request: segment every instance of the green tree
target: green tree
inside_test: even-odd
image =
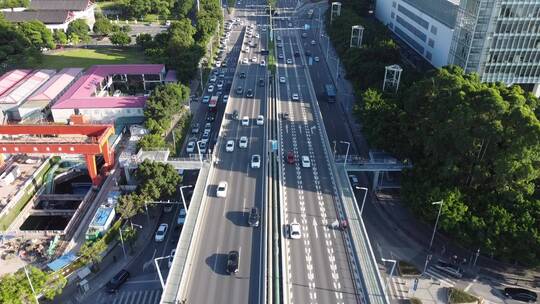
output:
[[[136,38],[136,44],[142,48],[142,49],[146,49],[148,47],[152,44],[152,37],[150,34],[146,33],[140,33]]]
[[[0,278],[0,303],[31,303],[35,302],[34,296],[23,268],[12,274],[6,274]],[[35,290],[36,294],[43,294],[45,298],[51,300],[57,295],[61,293],[67,282],[66,278],[61,273],[45,272],[33,266],[27,266],[28,276],[30,279]]]
[[[188,15],[192,10],[194,6],[195,2],[194,0],[179,0],[178,2],[177,0],[174,8],[174,12],[178,15],[179,18],[186,18]]]
[[[97,240],[99,241],[92,242],[88,241],[82,245],[81,249],[79,250],[78,254],[83,262],[84,263],[91,263],[96,264],[102,261],[103,256],[101,255],[105,250],[107,246],[103,240]]]
[[[31,20],[33,21],[23,22],[18,24],[18,28],[23,35],[30,41],[31,45],[37,49],[46,48],[52,49],[56,46],[54,42],[53,36],[50,30],[46,28],[44,24],[40,21],[36,20]]]
[[[5,20],[2,14],[0,14],[0,66],[4,66],[8,69],[21,64],[25,64],[31,57],[39,56],[31,46],[30,40],[25,37],[21,32],[17,30],[13,24]],[[2,68],[0,68],[0,72],[2,72]]]
[[[54,30],[53,37],[56,43],[61,45],[65,45],[68,43],[68,39],[66,34],[64,31],[60,30]]]
[[[80,44],[81,40],[79,36],[75,33],[72,33],[69,35],[69,39],[71,43],[74,46],[78,46],[76,45]]]
[[[146,134],[141,138],[137,144],[138,149],[140,149],[148,151],[154,149],[161,148],[165,148],[167,145],[163,137],[163,135],[157,134]],[[159,129],[160,132],[163,129]]]
[[[96,20],[93,27],[93,32],[98,35],[101,35],[106,36],[110,34],[112,30],[112,25],[110,21],[106,18],[98,18],[100,19],[96,19]]]
[[[144,160],[138,167],[135,175],[141,183],[138,189],[139,193],[150,200],[165,199],[170,199],[174,198],[173,194],[177,192],[181,181],[181,177],[173,166],[169,164]]]
[[[128,34],[132,31],[131,25],[130,27],[127,23],[126,25],[124,25],[120,27],[120,31]]]
[[[124,32],[115,32],[110,36],[110,40],[113,45],[124,46],[129,45],[131,42],[131,37],[127,34]]]
[[[115,208],[118,213],[120,213],[122,219],[127,220],[131,220],[131,218],[138,214],[143,210],[144,206],[144,202],[139,195],[131,193],[133,194],[122,195],[118,200],[118,203]]]
[[[187,103],[190,94],[189,87],[179,84],[169,84],[165,85],[159,86],[152,92],[152,94],[147,100],[144,114],[147,119],[146,123],[146,127],[150,129],[152,133],[162,136],[166,130],[170,127],[172,115],[180,112]],[[150,142],[158,143],[158,138],[152,138]]]
[[[142,0],[125,0],[124,5],[127,11],[129,16],[134,17],[138,19],[142,18],[151,12],[152,8],[152,1]]]
[[[410,158],[415,166],[404,173],[402,188],[403,197],[413,211],[427,221],[434,221],[438,210],[429,204],[436,200],[444,200],[440,224],[440,229],[451,235],[465,246],[480,246],[484,252],[505,260],[535,265],[540,264],[540,205],[536,188],[540,175],[540,122],[535,113],[538,102],[531,94],[527,94],[518,86],[507,87],[501,84],[483,84],[477,74],[465,74],[460,67],[451,66],[428,73],[398,96],[391,98],[368,90],[364,95],[363,120],[368,139],[397,156]],[[520,243],[524,246],[507,246]]]
[[[67,30],[67,35],[72,38],[72,34],[76,34],[80,41],[84,42],[86,43],[90,41],[90,38],[89,33],[90,29],[88,25],[84,19],[77,19],[70,23],[69,24]]]

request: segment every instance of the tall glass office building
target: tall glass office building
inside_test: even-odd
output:
[[[527,84],[534,85],[535,94],[540,96],[540,0],[377,0],[376,16],[383,22],[398,36],[412,48],[435,66],[439,67],[448,64],[455,64],[461,66],[468,72],[477,72],[483,81],[488,82],[502,81],[508,84]]]

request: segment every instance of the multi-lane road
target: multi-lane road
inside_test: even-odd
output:
[[[359,301],[351,272],[351,264],[355,260],[350,258],[344,242],[344,236],[340,230],[333,227],[333,223],[343,218],[331,165],[332,159],[325,148],[326,135],[321,128],[322,121],[316,117],[317,95],[308,70],[308,64],[314,62],[306,55],[306,51],[311,51],[312,36],[300,30],[304,25],[291,14],[281,13],[281,18],[275,20],[276,49],[278,56],[282,54],[284,58],[278,60],[277,78],[280,79],[278,86],[278,113],[288,113],[288,118],[280,120],[279,126],[281,155],[285,158],[288,153],[294,154],[295,164],[290,164],[284,160],[280,164],[282,195],[282,222],[286,225],[293,223],[300,223],[302,236],[300,240],[285,239],[282,247],[284,275],[283,273],[285,303],[355,303]],[[306,168],[301,163],[302,156],[309,157],[310,167]],[[284,237],[288,237],[286,227]],[[315,83],[320,88],[322,83]],[[288,7],[292,13],[293,7]]]
[[[263,125],[257,125],[256,120],[259,115],[266,117],[267,68],[259,63],[266,58],[260,54],[260,48],[266,48],[267,33],[261,29],[265,19],[262,15],[261,8],[252,7],[257,2],[241,1],[231,18],[238,18],[245,24],[234,26],[228,45],[238,53],[243,47],[247,52],[241,52],[238,62],[227,104],[224,111],[223,121],[217,137],[214,155],[215,163],[210,173],[206,195],[203,199],[204,210],[199,220],[204,224],[198,232],[198,242],[193,245],[193,270],[187,278],[187,294],[183,296],[189,303],[256,303],[261,301],[263,267],[262,229],[251,227],[247,223],[249,211],[253,206],[262,210],[266,153],[265,130],[267,124],[266,119]],[[226,273],[227,253],[233,250],[239,251],[239,271],[234,276]],[[228,183],[227,197],[216,197],[216,186],[223,181]],[[262,159],[260,168],[250,168],[251,157],[255,154],[261,155]],[[242,125],[241,121],[231,118],[235,110],[240,118],[249,117],[249,126]],[[243,135],[248,137],[248,148],[239,148],[239,140]],[[230,139],[235,142],[234,152],[226,152],[225,145]],[[246,38],[246,27],[254,23],[253,38]],[[251,40],[259,45],[250,48],[246,43]],[[248,90],[252,90],[254,97],[247,97]],[[237,93],[238,86],[243,88],[243,93]],[[248,64],[242,63],[244,58],[248,58]],[[263,78],[263,87],[258,83]],[[254,38],[256,33],[261,38]],[[242,72],[246,77],[240,78]]]

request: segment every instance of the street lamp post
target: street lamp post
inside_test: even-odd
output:
[[[345,156],[344,167],[345,167],[347,162],[350,145],[350,142],[344,141],[340,141],[340,143],[347,144],[346,157]]]
[[[363,200],[360,211],[360,217],[362,217],[362,213],[363,213],[364,206],[366,199],[368,191],[368,188],[364,187],[362,187],[356,186],[356,189],[360,190],[364,190],[364,195]]]
[[[123,252],[125,258],[127,258],[126,252],[125,249],[123,237],[122,232],[122,227],[120,227],[119,232],[121,243],[122,248]]]
[[[439,205],[439,209],[438,213],[434,227],[431,239],[428,250],[432,250],[431,249],[434,239],[438,223],[442,208],[443,202],[443,200],[435,202],[432,202],[432,205]]]
[[[159,277],[162,289],[164,289],[165,285],[163,277],[161,273],[161,271],[159,267],[158,261],[163,259],[167,259],[171,257],[170,255],[168,256],[155,258],[154,261],[156,269],[157,272]]]
[[[36,302],[37,303],[39,304],[39,301],[34,288],[31,280],[28,273],[26,266],[23,266],[25,274],[27,278],[32,291],[34,297]]]
[[[184,188],[190,188],[194,186],[192,185],[189,185],[185,186],[181,186],[180,189],[181,196],[184,208],[186,210],[186,214],[188,210],[186,204],[185,197],[183,191]]]

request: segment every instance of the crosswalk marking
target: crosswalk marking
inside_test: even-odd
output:
[[[427,274],[433,278],[440,281],[446,285],[448,287],[454,287],[456,284],[456,282],[448,277],[449,276],[440,272],[435,268],[431,267],[430,267],[426,270],[426,274]]]
[[[162,293],[161,289],[149,289],[147,290],[143,290],[123,291],[121,290],[117,293],[113,295],[102,293],[98,297],[97,301],[91,303],[106,304],[158,304]]]

